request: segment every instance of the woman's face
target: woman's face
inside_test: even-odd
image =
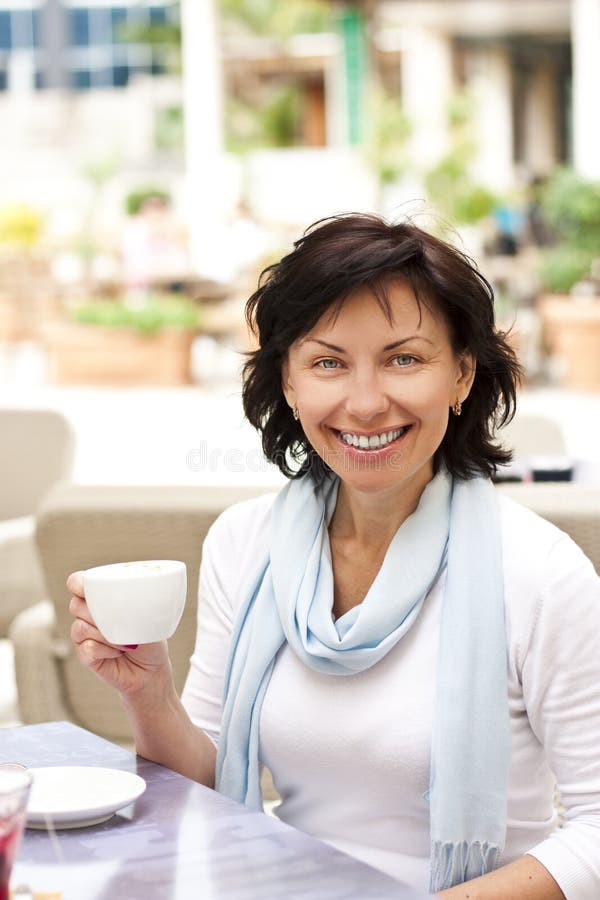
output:
[[[282,372],[283,389],[289,406],[297,406],[303,431],[313,448],[350,489],[367,492],[411,489],[421,491],[433,475],[433,457],[445,434],[451,405],[466,399],[476,370],[471,355],[457,356],[452,349],[448,328],[442,317],[422,303],[420,311],[412,289],[402,280],[390,283],[387,290],[392,315],[390,322],[367,287],[359,289],[349,296],[336,317],[330,310],[321,318],[312,330],[290,347]]]

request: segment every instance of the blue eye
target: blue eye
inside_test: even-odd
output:
[[[335,369],[338,365],[338,361],[330,358],[326,358],[318,361],[317,364],[320,367],[326,369]]]
[[[402,354],[394,357],[393,362],[395,366],[402,367],[406,367],[410,365],[416,361],[414,356],[407,354]]]

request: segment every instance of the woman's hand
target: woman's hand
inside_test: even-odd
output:
[[[174,685],[166,641],[136,646],[115,645],[107,641],[96,626],[85,601],[82,573],[77,571],[69,576],[66,586],[72,595],[69,609],[74,618],[71,628],[71,636],[81,663],[95,672],[101,679],[120,693],[124,708],[129,719],[137,753],[210,787],[214,787],[216,753],[214,745],[204,732],[192,723],[179,698]]]
[[[112,644],[106,640],[97,628],[85,601],[82,572],[75,572],[70,575],[66,584],[72,595],[69,610],[75,619],[71,627],[71,639],[75,645],[78,657],[81,663],[95,672],[102,680],[122,694],[131,697],[149,685],[158,673],[167,673],[170,679],[170,664],[166,641],[136,646],[118,645]]]

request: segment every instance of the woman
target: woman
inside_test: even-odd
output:
[[[600,588],[592,566],[569,538],[528,511],[497,496],[489,478],[511,455],[494,442],[493,429],[513,413],[518,367],[513,352],[494,326],[492,288],[465,256],[411,224],[389,225],[375,216],[351,215],[318,222],[266,276],[247,306],[260,343],[246,364],[243,397],[246,416],[261,432],[265,454],[291,479],[282,492],[237,505],[221,515],[206,538],[202,554],[197,645],[181,703],[174,690],[166,648],[162,643],[130,649],[107,644],[89,616],[78,574],[71,576],[73,635],[80,659],[121,692],[140,754],[252,805],[260,806],[259,771],[266,763],[282,798],[279,817],[414,885],[448,898],[582,900],[600,897],[600,711],[599,678]],[[553,796],[555,776],[566,811],[566,826],[557,832]]]

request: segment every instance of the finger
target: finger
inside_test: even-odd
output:
[[[76,645],[77,654],[80,661],[83,665],[89,668],[96,668],[108,659],[114,659],[122,655],[122,651],[109,645],[98,642],[88,638],[81,643]]]
[[[66,584],[66,586],[70,593],[75,594],[81,597],[84,597],[83,574],[82,570],[69,574]]]
[[[69,605],[69,611],[72,616],[77,619],[81,619],[91,625],[95,626],[95,622],[84,599],[77,595],[72,595]]]
[[[108,642],[94,624],[77,617],[71,626],[71,638],[75,644],[80,644],[89,639],[112,648],[116,646]]]
[[[137,649],[140,645],[117,645],[108,641],[95,625],[93,621],[85,620],[81,618],[76,618],[72,624],[70,632],[73,643],[80,644],[90,639],[109,648],[118,650],[121,655],[127,650],[131,651]]]

